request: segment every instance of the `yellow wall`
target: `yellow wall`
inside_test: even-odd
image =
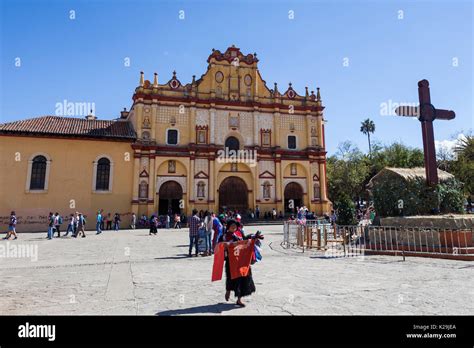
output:
[[[88,216],[87,228],[93,228],[95,224],[95,213],[98,209],[102,209],[106,212],[123,214],[122,219],[122,225],[128,224],[131,209],[132,189],[133,153],[129,143],[123,142],[25,137],[0,136],[0,162],[3,169],[0,191],[0,207],[2,226],[6,226],[10,211],[15,210],[19,219],[17,231],[47,231],[47,222],[46,217],[49,211],[58,212],[63,216],[78,211]],[[28,167],[28,161],[35,153],[44,153],[50,156],[51,163],[47,193],[27,192],[26,186]],[[99,155],[108,155],[114,163],[112,193],[93,193],[92,187],[93,179],[93,163]]]

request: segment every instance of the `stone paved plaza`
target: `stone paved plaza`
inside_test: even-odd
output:
[[[37,245],[38,259],[6,257],[0,258],[0,274],[1,282],[0,313],[15,315],[116,315],[156,315],[212,314],[233,315],[289,315],[414,314],[473,314],[474,290],[473,286],[474,264],[470,262],[410,257],[404,263],[401,257],[369,256],[362,258],[325,258],[319,253],[283,249],[280,244],[283,238],[281,226],[259,226],[265,235],[263,250],[263,261],[252,267],[257,292],[245,300],[247,307],[239,308],[234,305],[234,301],[226,303],[224,297],[224,280],[211,283],[212,257],[188,258],[188,230],[159,230],[158,236],[149,236],[146,230],[112,232],[106,231],[97,237],[91,230],[86,238],[56,238],[50,241],[46,240],[46,233],[34,233],[20,234],[18,240],[7,242],[10,250],[14,245]],[[256,231],[258,227],[247,227],[247,233]]]

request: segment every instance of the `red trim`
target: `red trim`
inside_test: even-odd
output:
[[[195,176],[194,174],[194,178],[205,179],[203,178],[207,179],[210,177],[205,173],[202,171],[198,172]],[[202,174],[202,176],[199,175]]]
[[[186,175],[155,175],[158,177],[186,177]]]
[[[274,175],[268,171],[265,171],[259,175],[259,178],[270,178],[275,179],[275,175]],[[265,176],[265,175],[267,172],[269,176]]]
[[[274,102],[272,98],[259,98],[259,100],[266,99],[272,102],[266,104],[249,100],[244,101],[236,100],[226,100],[213,98],[205,99],[200,99],[191,96],[185,97],[175,97],[152,94],[135,93],[132,98],[135,103],[138,100],[151,100],[175,102],[181,104],[185,103],[190,104],[192,103],[204,105],[210,105],[205,108],[211,108],[210,104],[214,104],[214,106],[226,106],[222,109],[229,110],[242,111],[244,110],[228,108],[231,106],[244,107],[252,109],[248,111],[253,111],[255,107],[263,109],[269,109],[269,112],[274,113],[276,108],[281,110],[277,111],[283,114],[289,114],[288,104],[283,103],[284,100],[289,102],[297,100],[302,102],[305,100],[303,99],[277,98],[281,100],[281,103]],[[305,111],[300,115],[307,116],[306,111],[310,111],[315,113],[324,111],[325,106],[309,105],[293,105],[293,111]],[[312,116],[317,116],[316,114]]]

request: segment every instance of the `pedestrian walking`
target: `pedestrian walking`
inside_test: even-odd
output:
[[[101,210],[100,209],[97,213],[96,222],[96,233],[97,235],[102,233],[102,232],[101,228],[103,224],[103,218],[101,212]]]
[[[171,217],[170,219],[170,214],[167,214],[166,217],[166,229],[169,229],[170,227],[170,223]]]
[[[121,221],[120,216],[118,213],[115,213],[114,218],[114,229],[117,233],[119,231],[120,225],[119,225]]]
[[[79,212],[76,212],[74,216],[74,232],[73,237],[77,237],[78,229]]]
[[[206,250],[204,254],[204,256],[208,256],[212,255],[212,242],[213,222],[213,216],[212,218],[213,213],[206,211],[204,215],[205,215],[204,222],[204,226],[206,233],[206,237],[205,241],[206,245]]]
[[[157,216],[153,214],[150,220],[150,231],[149,235],[153,235],[152,234],[156,236],[158,227],[159,221]]]
[[[68,236],[69,232],[71,232],[71,235],[74,236],[75,232],[75,219],[76,221],[74,214],[70,214],[70,219],[68,224],[67,229],[65,236]]]
[[[13,239],[16,240],[17,239],[16,228],[17,220],[16,216],[15,211],[12,211],[10,216],[9,223],[8,231],[6,237],[2,238],[8,240],[9,240],[12,235],[16,238]]]
[[[51,211],[48,216],[48,230],[47,239],[51,240],[53,238],[55,222],[55,216]]]
[[[132,213],[131,222],[131,227],[134,231],[136,227],[137,218],[135,214],[136,213]]]
[[[175,214],[174,220],[175,222],[174,228],[181,229],[181,218],[179,214]]]
[[[111,213],[108,213],[106,219],[106,230],[112,230],[112,220]]]
[[[215,214],[214,213],[213,220],[213,232],[214,230],[212,241],[212,251],[214,252],[215,247],[217,243],[218,239],[223,232],[223,230],[225,215],[223,214],[219,215],[219,217],[215,216]]]
[[[191,257],[192,255],[192,250],[194,244],[195,246],[195,251],[196,249],[195,255],[197,258],[198,254],[198,242],[199,230],[201,223],[201,221],[197,214],[199,214],[198,213],[197,209],[193,209],[192,213],[192,217],[189,220],[189,240],[190,238],[189,247],[189,251],[188,256]]]
[[[80,235],[82,232],[82,237],[84,238],[86,237],[85,232],[85,228],[86,220],[81,212],[78,215],[77,232],[76,237]]]
[[[62,222],[62,217],[60,216],[58,212],[56,212],[54,218],[54,228],[57,233],[58,233],[58,239],[60,236],[60,227],[63,221]]]
[[[234,242],[250,239],[263,239],[263,237],[259,231],[254,235],[245,235],[243,230],[239,229],[240,223],[234,220],[228,220],[225,233],[219,238],[219,242],[225,242],[224,247],[225,272],[226,276],[226,287],[225,300],[229,302],[230,295],[232,290],[237,298],[237,306],[245,307],[245,305],[242,301],[242,297],[251,295],[256,289],[253,279],[250,264],[248,267],[248,272],[246,276],[243,276],[232,279],[231,275],[229,257],[230,244]]]

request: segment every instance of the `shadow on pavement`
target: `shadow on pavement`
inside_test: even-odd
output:
[[[180,255],[165,257],[158,257],[154,259],[159,260],[167,260],[167,259],[171,260],[175,259],[179,259],[192,258],[190,257],[186,254],[178,254]]]
[[[156,313],[156,315],[161,316],[183,315],[184,314],[197,314],[208,313],[219,314],[225,311],[242,308],[234,304],[223,303],[215,304],[195,307],[165,311]]]

